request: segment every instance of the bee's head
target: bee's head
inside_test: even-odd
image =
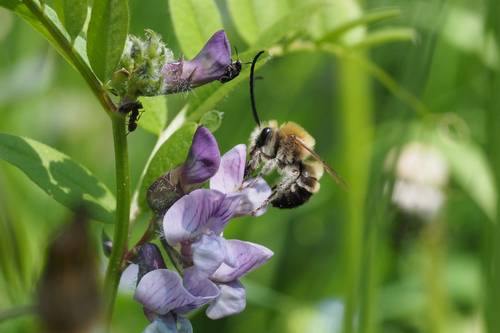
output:
[[[270,142],[270,141],[272,137],[273,130],[269,127],[266,127],[262,129],[257,138],[255,144],[257,148],[261,148]]]

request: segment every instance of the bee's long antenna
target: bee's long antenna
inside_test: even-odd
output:
[[[254,88],[254,80],[255,82],[254,74],[255,66],[258,59],[264,52],[265,51],[260,51],[254,58],[251,65],[250,78],[250,94],[252,109],[254,119],[260,128],[261,124],[261,123],[257,112],[255,99]]]

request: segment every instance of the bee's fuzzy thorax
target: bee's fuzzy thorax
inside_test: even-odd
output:
[[[281,135],[285,136],[289,136],[291,135],[295,136],[303,141],[305,145],[306,145],[310,148],[313,149],[315,145],[315,139],[302,127],[296,123],[294,122],[286,122],[280,127],[280,131]]]

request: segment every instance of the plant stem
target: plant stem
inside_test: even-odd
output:
[[[99,80],[92,71],[80,54],[76,52],[73,46],[64,34],[45,14],[44,10],[33,1],[31,0],[23,0],[23,2],[30,11],[40,22],[45,28],[52,39],[48,40],[60,48],[56,48],[61,54],[81,75],[85,80],[94,94],[107,113],[118,111],[116,107],[103,87]]]
[[[107,318],[110,323],[114,304],[121,273],[123,258],[126,252],[129,228],[130,204],[130,185],[129,166],[127,142],[126,131],[126,117],[116,114],[111,117],[112,122],[115,157],[116,185],[116,217],[114,229],[113,243],[112,250],[107,268],[104,287],[106,299]]]
[[[366,199],[372,150],[373,134],[373,128],[370,81],[366,73],[354,62],[342,59],[340,61],[341,85],[339,85],[339,92],[342,112],[343,148],[347,163],[344,173],[350,185],[347,195],[348,214],[349,220],[346,224],[345,263],[345,300],[344,333],[356,332],[359,327],[359,315],[361,276],[361,269],[364,244],[364,223],[366,216]],[[365,55],[359,53],[360,57]]]

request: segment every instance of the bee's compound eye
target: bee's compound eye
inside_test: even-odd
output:
[[[269,139],[271,138],[272,130],[271,128],[267,127],[262,130],[257,139],[256,145],[258,146],[256,147],[261,147],[268,143]]]

